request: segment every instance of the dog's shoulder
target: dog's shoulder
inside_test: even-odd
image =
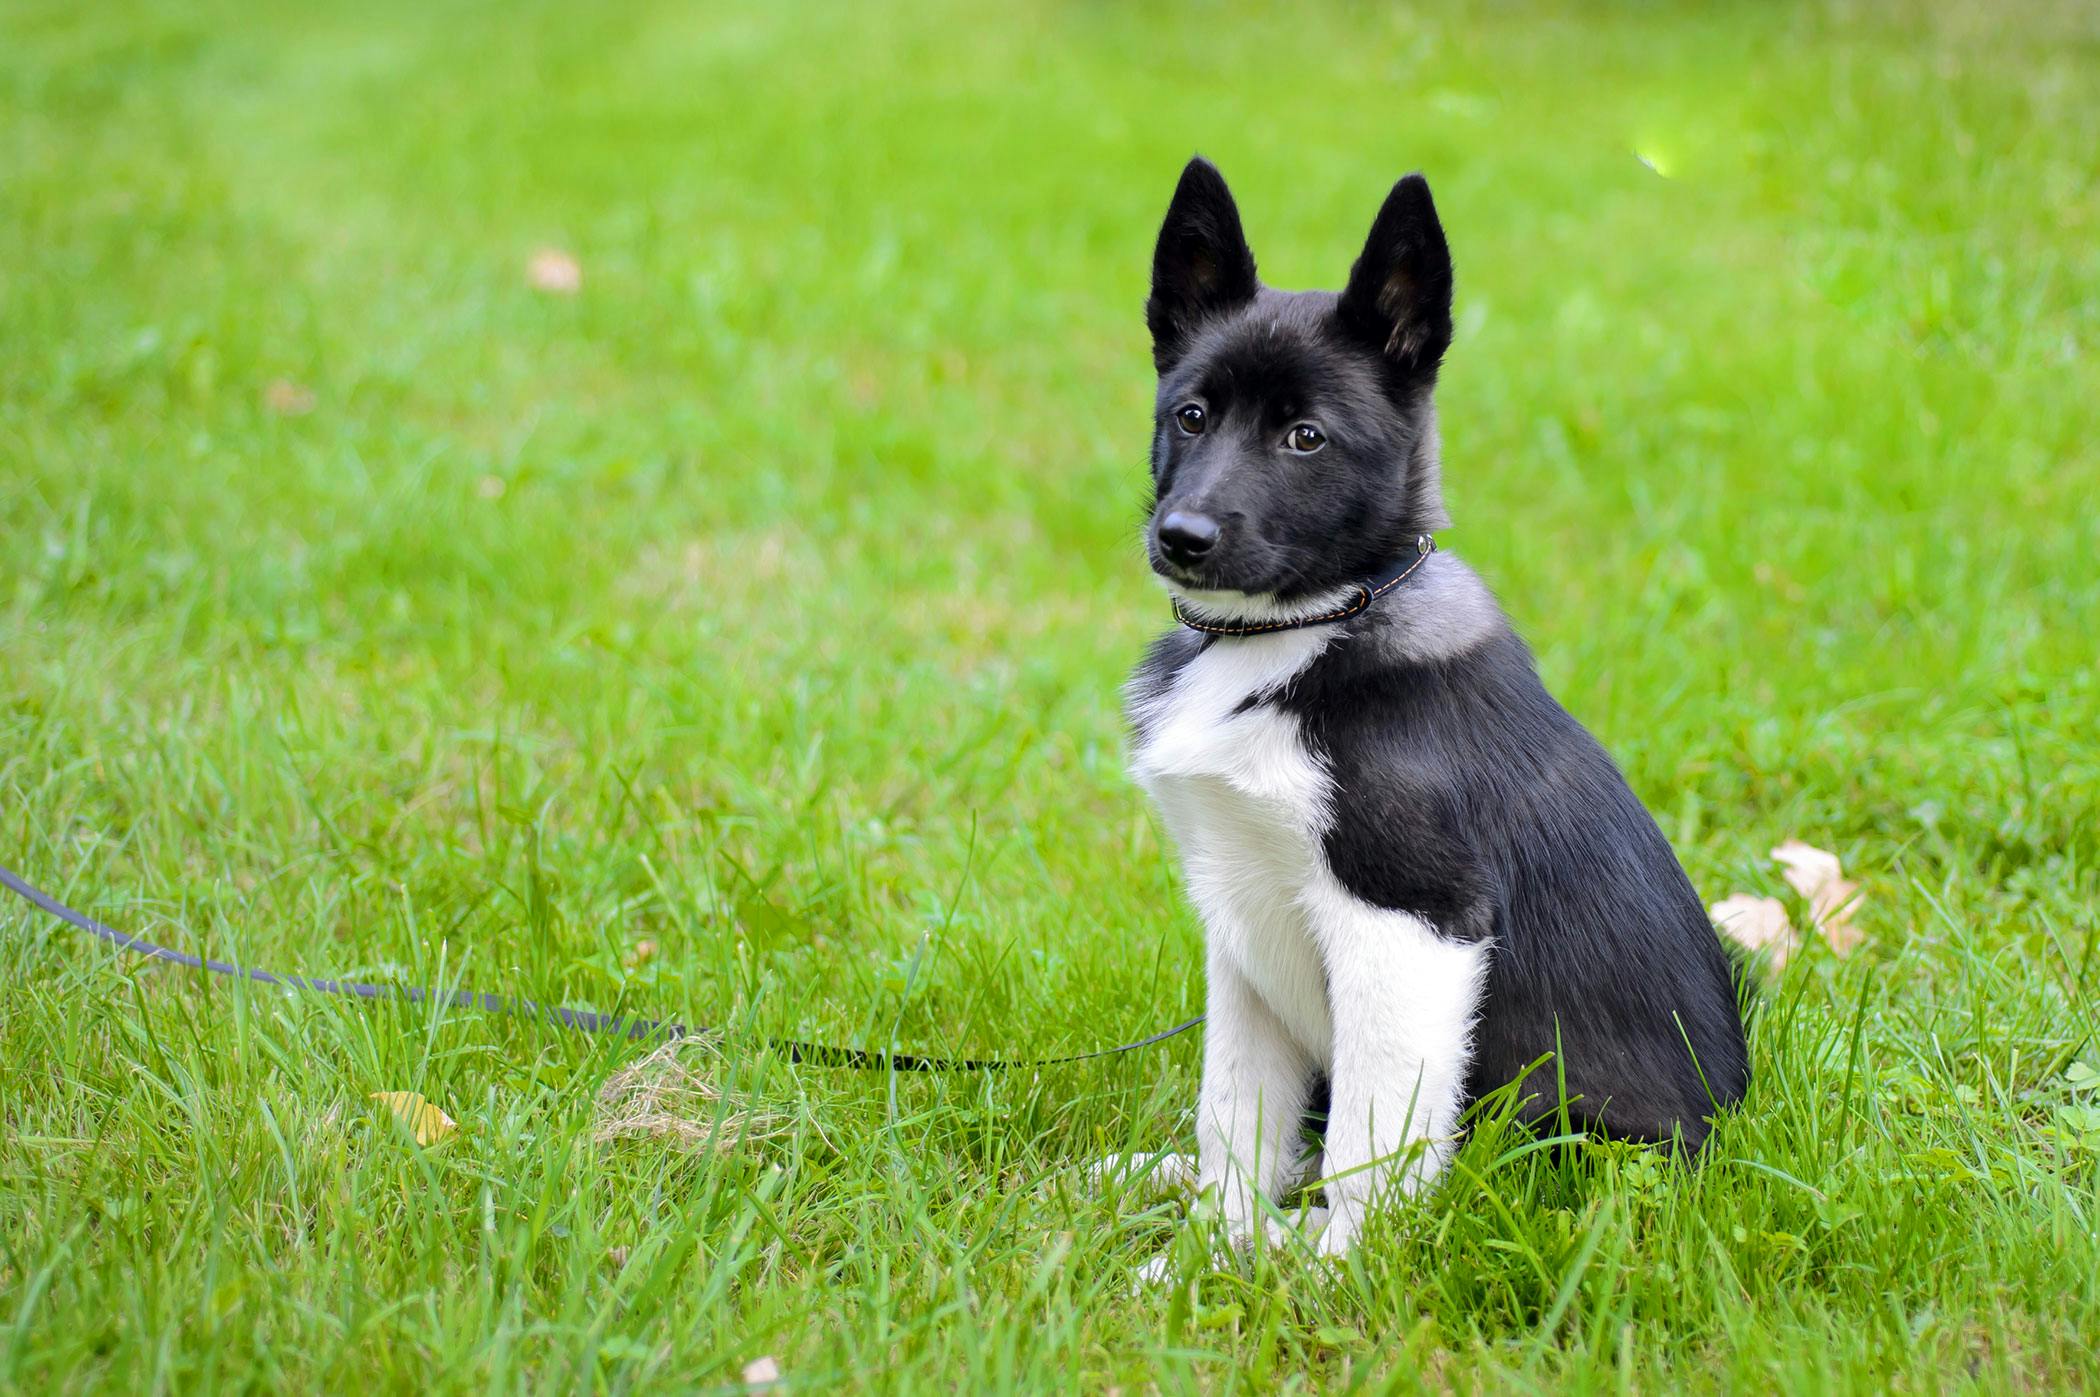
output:
[[[1142,735],[1149,715],[1153,714],[1185,668],[1208,646],[1211,637],[1177,626],[1155,638],[1126,681],[1123,692],[1126,714],[1135,729]]]
[[[1510,850],[1525,843],[1563,844],[1570,831],[1622,813],[1643,819],[1606,752],[1545,689],[1530,652],[1478,577],[1455,558],[1439,554],[1418,582],[1396,592],[1342,644],[1331,647],[1276,699],[1299,718],[1303,733],[1334,777],[1334,822],[1326,836],[1328,858],[1346,887],[1374,905],[1408,908],[1431,916],[1435,924],[1484,935],[1482,916],[1511,870]]]
[[[1334,771],[1338,785],[1365,819],[1391,818],[1395,809],[1444,811],[1471,827],[1504,825],[1516,830],[1620,801],[1624,781],[1601,744],[1545,689],[1531,652],[1476,574],[1455,558],[1438,554],[1419,582],[1394,593],[1347,644],[1332,646],[1278,698],[1299,715],[1308,736]]]
[[[1252,636],[1218,639],[1188,631],[1161,640],[1131,683],[1132,772],[1148,788],[1165,778],[1217,778],[1250,794],[1290,798],[1310,822],[1321,807],[1326,775],[1300,738],[1298,723],[1274,702],[1337,638],[1332,628],[1313,627]]]

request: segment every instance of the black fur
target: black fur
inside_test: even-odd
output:
[[[1600,745],[1543,688],[1524,643],[1508,632],[1453,658],[1432,663],[1393,663],[1375,642],[1375,620],[1364,643],[1335,645],[1277,700],[1300,717],[1307,741],[1326,756],[1334,776],[1337,806],[1325,853],[1342,885],[1369,903],[1416,913],[1451,937],[1495,939],[1468,1089],[1475,1096],[1513,1080],[1543,1054],[1558,1051],[1574,1116],[1619,1135],[1661,1140],[1680,1128],[1691,1146],[1704,1139],[1706,1117],[1741,1098],[1747,1079],[1747,1059],[1730,964],[1694,890],[1661,832]],[[1559,1106],[1551,1078],[1522,1115],[1544,1115]]]
[[[1304,740],[1328,762],[1336,797],[1325,856],[1343,887],[1368,903],[1418,914],[1449,938],[1494,941],[1468,1090],[1476,1096],[1513,1080],[1540,1056],[1557,1053],[1575,1118],[1620,1136],[1702,1142],[1710,1115],[1743,1097],[1749,1067],[1732,967],[1672,849],[1602,747],[1545,691],[1526,648],[1496,612],[1459,646],[1439,649],[1431,601],[1404,607],[1391,599],[1354,620],[1286,689],[1262,699],[1298,716]],[[1442,521],[1430,390],[1451,335],[1452,264],[1425,181],[1412,175],[1394,187],[1341,296],[1261,289],[1223,178],[1199,159],[1184,174],[1161,234],[1148,313],[1161,377],[1154,445],[1155,520],[1172,510],[1200,510],[1225,525],[1218,548],[1192,568],[1170,564],[1152,539],[1154,568],[1185,587],[1301,598],[1365,575]],[[1133,695],[1161,691],[1211,639],[1181,630],[1162,638],[1137,673]],[[1286,430],[1305,420],[1317,423],[1327,445],[1309,456],[1279,448]],[[1535,1119],[1559,1110],[1552,1078],[1535,1087],[1523,1114]],[[1177,430],[1175,411],[1193,401],[1208,423],[1199,436]]]

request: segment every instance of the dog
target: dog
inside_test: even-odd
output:
[[[1215,1193],[1230,1234],[1244,1242],[1311,1176],[1324,1176],[1325,1211],[1309,1214],[1320,1253],[1348,1253],[1375,1204],[1428,1187],[1449,1164],[1469,1102],[1512,1082],[1526,1123],[1571,1120],[1601,1134],[1698,1150],[1715,1115],[1743,1098],[1750,1070],[1733,965],[1665,837],[1601,745],[1546,692],[1530,654],[1477,574],[1432,540],[1446,520],[1433,392],[1452,333],[1453,264],[1427,182],[1417,173],[1393,185],[1341,292],[1281,292],[1261,285],[1235,202],[1219,170],[1198,156],[1183,171],[1157,239],[1146,315],[1158,377],[1146,548],[1181,623],[1153,644],[1127,686],[1132,774],[1160,811],[1205,930],[1208,992],[1193,1182]],[[1324,1140],[1302,1129],[1325,1099]]]

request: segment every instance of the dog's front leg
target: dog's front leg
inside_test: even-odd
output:
[[[1313,1061],[1228,956],[1213,951],[1208,958],[1207,1020],[1197,1127],[1200,1187],[1216,1190],[1228,1229],[1235,1241],[1247,1240],[1261,1221],[1263,1200],[1278,1201],[1301,1157],[1298,1136],[1313,1076]]]
[[[1319,1247],[1328,1254],[1344,1254],[1353,1246],[1367,1211],[1393,1185],[1410,1194],[1438,1178],[1452,1153],[1470,1054],[1470,1035],[1484,980],[1488,945],[1447,941],[1418,917],[1349,900],[1323,917],[1322,938],[1334,1030],[1331,1107],[1325,1138],[1326,1198],[1331,1213]]]

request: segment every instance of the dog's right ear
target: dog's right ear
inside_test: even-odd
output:
[[[1254,258],[1245,240],[1236,204],[1219,170],[1198,155],[1184,168],[1160,231],[1154,257],[1151,292],[1146,308],[1156,368],[1163,373],[1184,354],[1198,326],[1207,318],[1251,302],[1258,288]]]

